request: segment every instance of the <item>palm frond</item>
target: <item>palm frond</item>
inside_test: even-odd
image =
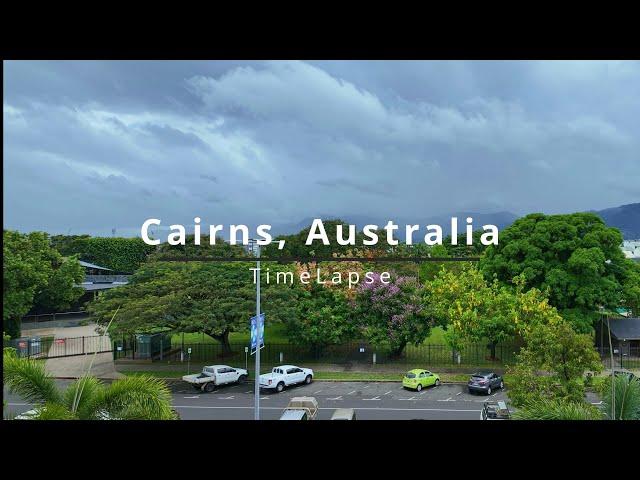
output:
[[[624,375],[614,376],[615,412],[615,419],[612,415],[612,402],[611,379],[609,378],[603,391],[603,397],[602,410],[608,419],[627,420],[640,420],[640,380],[631,378]]]
[[[64,393],[63,398],[64,405],[80,419],[94,419],[99,416],[99,412],[95,410],[95,402],[105,388],[102,382],[97,378],[85,375],[69,386]]]
[[[93,406],[94,411],[103,411],[108,413],[111,418],[126,419],[166,420],[174,419],[175,415],[171,408],[171,394],[164,381],[150,376],[140,375],[117,380],[97,395],[96,400]]]
[[[34,420],[72,420],[76,418],[72,412],[62,404],[54,403],[45,403],[45,404],[36,408],[36,412],[31,418]]]
[[[521,420],[598,420],[603,418],[602,414],[598,409],[591,405],[586,403],[579,403],[556,399],[543,399],[528,403],[514,413],[513,418]]]
[[[60,403],[61,399],[61,395],[55,384],[53,377],[46,373],[44,362],[36,360],[21,358],[8,354],[3,354],[3,379],[4,385],[8,388],[11,393],[16,393],[26,400],[38,404],[44,404],[45,402],[56,403]]]

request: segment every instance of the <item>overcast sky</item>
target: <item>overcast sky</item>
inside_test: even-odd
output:
[[[599,209],[640,201],[640,62],[342,62],[251,62],[25,61],[4,63],[4,228],[77,233],[135,235],[145,218],[156,217],[167,223],[191,224],[198,214],[204,223],[287,223],[318,215],[369,215],[417,219],[461,211],[529,213],[535,211],[554,213]]]

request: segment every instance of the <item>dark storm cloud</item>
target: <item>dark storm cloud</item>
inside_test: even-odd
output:
[[[161,218],[164,222],[190,224],[197,215],[206,223],[293,223],[321,212],[422,218],[459,211],[561,212],[602,208],[640,200],[640,126],[640,63],[634,62],[42,62],[5,62],[4,128],[4,211],[6,228],[101,234],[134,234],[147,217]]]

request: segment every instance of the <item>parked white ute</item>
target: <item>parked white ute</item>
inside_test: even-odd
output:
[[[248,376],[248,371],[240,368],[235,368],[225,365],[212,365],[203,367],[202,372],[197,374],[186,375],[182,377],[183,381],[190,383],[194,388],[208,393],[214,391],[216,386],[234,383],[241,383],[247,380]]]
[[[303,368],[291,365],[283,365],[281,366],[274,367],[270,373],[260,375],[259,380],[260,388],[267,389],[273,389],[278,392],[282,392],[288,386],[301,383],[310,384],[313,379],[313,369]]]

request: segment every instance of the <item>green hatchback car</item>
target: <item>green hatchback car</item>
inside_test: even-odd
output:
[[[441,382],[438,375],[423,369],[413,369],[405,374],[403,378],[402,384],[404,388],[414,389],[419,392],[422,388],[434,385],[439,386]]]

